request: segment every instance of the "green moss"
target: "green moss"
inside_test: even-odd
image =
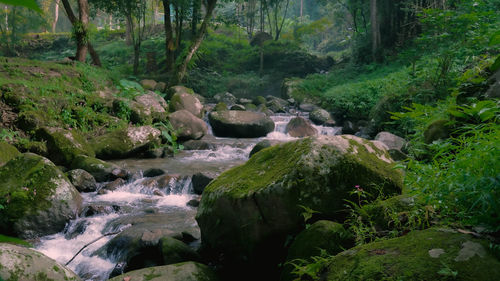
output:
[[[0,243],[7,243],[21,245],[29,247],[32,247],[32,245],[24,240],[14,237],[7,236],[0,234]]]
[[[213,110],[216,111],[227,111],[228,109],[228,108],[227,104],[223,102],[219,102],[214,108]]]
[[[254,99],[253,103],[254,101],[254,104],[258,106],[259,105],[265,105],[267,102],[266,98],[262,96],[258,96]]]
[[[19,155],[20,153],[15,147],[5,142],[1,141],[0,142],[0,166],[4,165],[5,163]]]
[[[500,262],[487,252],[489,242],[482,240],[478,240],[463,234],[455,233],[450,230],[430,229],[422,231],[414,231],[405,236],[355,247],[332,258],[328,271],[327,280],[436,280],[450,280],[450,276],[444,275],[445,270],[457,272],[457,280],[495,280],[500,276]],[[437,253],[437,257],[430,257],[433,252]],[[463,261],[462,257],[470,257]]]
[[[81,155],[86,155],[91,157],[95,156],[94,152],[86,139],[74,130],[65,130],[57,128],[43,128],[37,131],[37,136],[42,139],[46,140],[49,154],[49,158],[57,164],[66,165],[70,165],[76,156]]]

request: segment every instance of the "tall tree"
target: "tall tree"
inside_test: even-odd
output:
[[[377,53],[380,46],[381,40],[380,30],[379,25],[377,9],[377,0],[370,0],[370,16],[371,24],[372,46],[372,58],[374,62],[376,59]]]

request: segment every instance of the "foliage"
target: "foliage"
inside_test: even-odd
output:
[[[293,281],[308,280],[320,280],[320,274],[325,270],[327,266],[330,262],[332,256],[328,254],[326,250],[320,249],[321,252],[319,256],[314,256],[309,259],[297,259],[287,262],[293,266],[291,273],[296,277]]]
[[[179,144],[177,141],[177,132],[173,127],[169,121],[165,121],[154,124],[156,128],[160,129],[162,138],[166,140],[167,142],[168,147],[171,148],[174,155],[184,148],[183,145]]]
[[[40,13],[41,13],[41,11],[38,5],[35,0],[1,0],[0,2],[6,4],[16,6],[21,6],[31,9]]]

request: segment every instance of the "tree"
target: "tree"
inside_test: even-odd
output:
[[[377,9],[377,0],[370,0],[370,16],[371,24],[372,46],[372,57],[373,61],[376,61],[376,58],[378,50],[380,46],[381,39],[380,35],[380,31],[378,18]]]
[[[0,3],[9,4],[7,5],[16,6],[22,6],[33,10],[41,13],[41,11],[38,5],[35,0],[0,0]]]

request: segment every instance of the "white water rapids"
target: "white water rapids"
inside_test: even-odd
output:
[[[69,261],[83,246],[100,237],[105,233],[110,232],[109,223],[119,217],[132,214],[142,214],[145,210],[153,208],[157,213],[168,213],[182,221],[182,225],[197,229],[197,225],[195,220],[196,208],[186,206],[190,200],[199,197],[192,192],[191,174],[204,171],[215,171],[219,173],[233,166],[245,163],[254,145],[263,139],[283,141],[288,141],[296,139],[285,134],[285,127],[294,116],[284,114],[272,116],[275,126],[275,130],[263,138],[255,139],[241,139],[215,138],[216,150],[181,151],[176,157],[161,159],[145,159],[116,161],[127,169],[139,171],[152,167],[164,169],[169,174],[180,174],[180,177],[172,178],[168,186],[160,190],[161,194],[153,192],[151,188],[142,185],[140,178],[119,187],[114,191],[101,195],[96,192],[82,194],[84,205],[105,206],[106,212],[76,219],[68,223],[65,231],[53,235],[42,237],[36,245],[35,249],[63,264]],[[105,281],[116,265],[116,261],[111,257],[102,258],[94,253],[114,237],[107,236],[88,246],[68,266],[84,280]],[[340,132],[340,128],[315,126],[319,133],[325,135],[335,135]],[[199,238],[199,230],[194,236]]]

